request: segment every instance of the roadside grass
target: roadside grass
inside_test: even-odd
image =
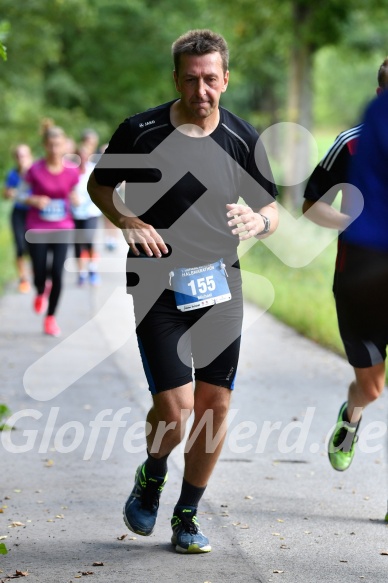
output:
[[[297,268],[288,266],[263,244],[257,244],[241,257],[241,265],[242,269],[259,275],[269,280],[274,289],[274,300],[268,311],[278,319],[295,329],[301,334],[341,355],[345,355],[339,334],[332,288],[336,250],[336,241],[334,241],[305,267]],[[266,292],[257,288],[254,283],[247,281],[244,285],[244,296],[250,301],[262,307],[266,307],[270,301]]]
[[[14,250],[11,232],[9,226],[9,211],[10,207],[8,203],[0,199],[0,296],[3,294],[7,285],[15,277],[14,258]],[[8,428],[4,421],[11,413],[8,407],[4,404],[0,403],[0,431],[7,430]],[[5,554],[8,552],[4,544],[2,549],[0,549],[0,554]]]
[[[301,334],[344,357],[344,351],[338,328],[332,286],[337,246],[337,241],[334,233],[308,222],[310,226],[305,226],[305,236],[297,229],[290,230],[278,244],[281,253],[273,253],[262,243],[255,244],[241,259],[241,267],[245,270],[258,274],[269,280],[274,289],[274,300],[268,311],[278,319],[293,328]],[[314,166],[325,154],[342,128],[320,128],[313,132],[313,136],[317,143],[318,151],[318,159],[313,162]],[[266,293],[258,290],[256,285],[249,281],[244,282],[244,297],[262,307],[267,306],[270,302]],[[297,259],[310,246],[324,249],[304,267],[291,267],[293,257]],[[288,246],[291,262],[284,261]],[[333,203],[338,208],[340,201],[340,196]]]
[[[10,204],[4,201],[0,201],[0,294],[3,294],[6,286],[16,277],[14,254],[14,248],[11,231],[9,225]]]

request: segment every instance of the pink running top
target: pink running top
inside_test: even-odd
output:
[[[42,211],[34,207],[30,207],[27,216],[26,225],[27,229],[40,229],[45,230],[50,229],[70,229],[74,228],[74,222],[70,210],[70,204],[69,197],[71,192],[79,180],[79,172],[78,168],[66,167],[58,174],[51,173],[47,168],[45,160],[41,159],[33,164],[27,173],[25,179],[31,186],[31,195],[46,195],[52,199],[51,203]]]

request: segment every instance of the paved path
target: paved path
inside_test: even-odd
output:
[[[108,256],[116,260],[117,272],[105,273],[100,289],[77,288],[74,273],[68,272],[57,319],[64,333],[58,340],[41,334],[41,317],[31,312],[32,296],[17,295],[13,290],[0,299],[1,338],[0,403],[7,403],[14,415],[16,430],[0,434],[0,535],[9,552],[0,556],[0,582],[19,571],[28,573],[28,583],[70,583],[89,576],[91,581],[107,583],[247,583],[272,581],[286,583],[382,583],[387,581],[388,557],[387,525],[383,521],[386,509],[386,448],[387,394],[365,412],[363,423],[363,445],[348,473],[335,473],[328,463],[324,443],[352,375],[347,362],[303,338],[268,315],[260,316],[255,308],[246,305],[247,320],[256,322],[245,332],[237,387],[233,399],[229,434],[219,462],[201,504],[200,521],[214,548],[209,555],[179,556],[171,548],[169,520],[180,486],[182,471],[182,449],[174,450],[169,463],[169,480],[163,495],[155,534],[147,538],[132,535],[122,522],[122,505],[132,487],[135,467],[144,459],[145,445],[140,428],[150,402],[134,339],[130,296],[125,295],[122,271],[125,262],[122,249]]]

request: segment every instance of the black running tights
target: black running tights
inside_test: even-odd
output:
[[[52,286],[49,297],[49,301],[47,315],[54,315],[58,302],[62,286],[62,278],[65,260],[67,255],[68,243],[57,243],[53,244],[47,243],[30,243],[29,248],[34,274],[34,283],[36,290],[39,295],[44,293],[46,280],[51,278]]]

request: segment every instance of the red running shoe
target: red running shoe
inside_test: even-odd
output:
[[[48,302],[46,297],[44,294],[40,294],[35,297],[33,307],[35,312],[39,314],[43,313],[47,308]]]
[[[46,316],[45,320],[44,321],[44,332],[45,334],[57,337],[61,334],[61,331],[57,323],[55,318],[52,314],[52,316]]]

